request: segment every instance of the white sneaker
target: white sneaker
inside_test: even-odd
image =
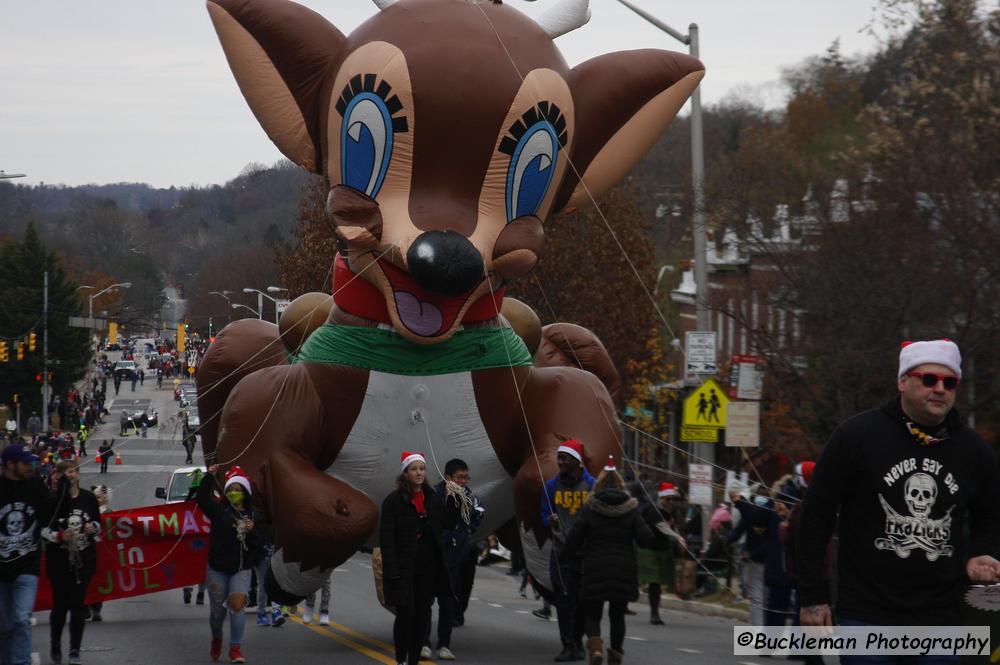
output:
[[[438,650],[438,658],[441,660],[455,660],[456,658],[454,654],[447,647],[443,647]]]
[[[421,660],[431,660],[432,656],[432,652],[429,646],[424,646],[421,650],[420,656]]]
[[[302,617],[303,624],[310,624],[312,621],[312,612],[308,609],[306,609]]]
[[[321,613],[320,615],[319,624],[326,626],[330,625],[330,618],[328,613]]]

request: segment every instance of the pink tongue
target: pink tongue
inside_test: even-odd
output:
[[[400,318],[406,327],[415,333],[422,336],[432,336],[440,330],[443,322],[443,317],[439,308],[434,304],[420,300],[411,293],[403,291],[394,291],[397,309]]]

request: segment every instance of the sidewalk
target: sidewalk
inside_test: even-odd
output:
[[[664,594],[661,598],[661,608],[688,612],[701,615],[731,619],[746,624],[749,620],[749,609],[741,606],[746,604],[741,603],[734,607],[715,602],[709,602],[698,600],[683,600],[672,594]],[[641,593],[639,603],[648,606],[648,596]]]

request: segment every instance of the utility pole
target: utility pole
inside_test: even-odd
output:
[[[692,183],[694,192],[694,203],[693,226],[696,296],[695,303],[698,331],[711,331],[711,325],[708,304],[708,293],[704,177],[703,118],[701,104],[700,85],[695,88],[691,97],[691,105]],[[697,23],[690,23],[688,37],[689,52],[693,57],[700,58],[699,29]]]
[[[42,412],[42,432],[49,432],[49,406],[50,400],[49,395],[50,391],[48,365],[48,325],[47,321],[48,313],[48,281],[49,273],[45,270],[44,277],[43,302],[43,376],[42,397],[43,401]]]

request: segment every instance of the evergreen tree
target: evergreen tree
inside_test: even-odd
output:
[[[44,272],[49,273],[49,303],[48,326],[49,369],[52,374],[52,395],[65,392],[84,376],[91,357],[87,330],[69,327],[69,317],[80,313],[81,307],[76,286],[70,281],[58,256],[44,245],[33,224],[29,224],[21,242],[11,240],[0,247],[0,339],[7,342],[9,353],[8,362],[0,362],[0,401],[10,404],[14,394],[22,395],[22,422],[33,409],[41,413],[42,402],[41,385],[35,378],[43,371],[43,326]],[[32,330],[36,335],[36,351],[29,352],[27,341]],[[17,360],[17,342],[24,342],[24,360]]]

